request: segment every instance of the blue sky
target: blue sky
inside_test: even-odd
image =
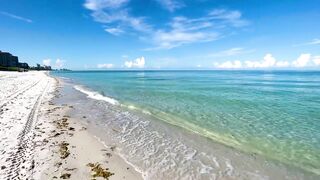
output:
[[[64,67],[72,69],[294,69],[320,69],[320,1],[314,0],[273,0],[222,0],[218,1],[206,0],[93,0],[0,0],[0,50],[7,51],[19,56],[20,61],[25,61],[32,65],[36,63],[49,64],[56,68]]]

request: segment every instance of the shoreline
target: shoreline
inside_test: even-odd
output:
[[[96,115],[89,117],[93,120],[87,122],[89,126],[96,136],[103,137],[114,133],[113,141],[120,141],[121,149],[120,154],[124,154],[124,159],[128,160],[144,172],[146,179],[163,179],[164,171],[161,176],[150,173],[156,171],[162,172],[162,168],[153,170],[144,165],[149,163],[138,161],[130,156],[131,151],[127,149],[133,149],[136,147],[131,145],[126,146],[123,142],[129,141],[135,144],[140,144],[141,133],[153,133],[142,130],[137,130],[140,135],[131,132],[130,136],[134,136],[139,141],[133,142],[136,140],[130,138],[125,140],[116,134],[126,134],[126,131],[132,131],[121,123],[130,123],[131,119],[126,119],[126,116],[132,116],[139,119],[138,121],[149,124],[147,128],[154,125],[153,129],[162,130],[155,133],[164,133],[170,136],[161,137],[161,139],[174,138],[178,137],[184,141],[191,141],[177,146],[182,145],[194,152],[189,155],[191,161],[201,158],[204,152],[208,153],[213,148],[214,158],[213,164],[207,166],[202,168],[210,168],[209,171],[212,177],[236,179],[263,179],[267,178],[280,179],[315,179],[316,175],[305,171],[297,167],[266,158],[254,153],[246,153],[225,145],[213,141],[202,136],[171,124],[164,122],[151,119],[149,115],[138,113],[131,109],[124,109],[111,103],[102,99],[92,98],[90,94],[95,92],[85,93],[76,88],[74,88],[80,85],[73,82],[67,85],[69,89],[65,94],[71,94],[76,97],[67,100],[74,103],[74,106],[79,106],[79,108],[74,110],[73,114],[86,114],[91,113]],[[107,122],[96,122],[105,118],[114,118],[116,116],[120,124],[114,124]],[[95,111],[88,110],[80,111],[87,106],[81,106],[84,102],[88,103],[87,107],[93,107]],[[213,173],[211,167],[219,168],[218,174]],[[179,176],[169,177],[170,173],[165,178],[178,179]],[[151,148],[149,142],[145,142],[145,148]],[[204,176],[199,179],[210,179],[210,176]],[[170,158],[165,160],[174,160],[181,159],[177,157],[172,159]],[[128,114],[124,117],[118,116],[122,113]],[[140,156],[135,154],[138,158],[144,159],[144,155]],[[102,141],[109,142],[109,139],[104,138]],[[159,157],[153,156],[149,158],[159,159]],[[139,148],[133,151],[140,151],[143,149]],[[198,147],[194,149],[195,142]],[[150,120],[150,122],[144,122],[144,120]],[[141,154],[151,153],[147,151]],[[249,163],[244,166],[243,162]],[[100,116],[99,112],[104,112]],[[115,114],[109,112],[119,112]],[[108,133],[106,129],[111,129]],[[153,148],[158,148],[155,144]],[[221,160],[225,159],[225,162],[221,162]],[[258,175],[254,173],[259,172]],[[119,118],[125,118],[120,120]],[[196,165],[194,168],[198,168]],[[176,171],[182,171],[178,169]]]
[[[316,175],[302,173],[300,169],[269,160],[259,155],[242,152],[224,145],[182,128],[152,118],[147,114],[140,114],[131,109],[126,110],[121,107],[104,100],[104,96],[100,99],[95,99],[73,87],[77,84],[71,84],[64,79],[53,76],[46,72],[29,72],[21,74],[9,72],[0,73],[0,83],[7,85],[0,89],[1,107],[0,116],[2,128],[0,132],[5,146],[0,148],[0,160],[1,164],[0,179],[10,178],[59,179],[90,179],[98,171],[100,175],[110,179],[213,179],[316,179]]]
[[[17,72],[1,72],[0,80],[3,85],[1,100],[1,108],[0,116],[2,128],[0,130],[3,146],[0,150],[0,160],[1,164],[0,179],[13,178],[17,178],[24,179],[28,178],[35,179],[89,179],[94,177],[106,179],[142,179],[141,174],[137,172],[111,149],[107,147],[86,130],[87,129],[79,120],[69,116],[68,111],[73,107],[65,104],[62,105],[54,103],[54,100],[60,97],[59,90],[62,86],[58,80],[50,76],[48,72],[28,72],[21,74]]]

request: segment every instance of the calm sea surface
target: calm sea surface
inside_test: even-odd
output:
[[[71,72],[52,72],[53,75],[68,78],[90,90],[95,91],[104,96],[116,100],[121,106],[137,110],[155,117],[159,120],[181,127],[242,151],[260,154],[266,157],[302,168],[313,173],[320,174],[320,72],[276,71],[73,71]]]

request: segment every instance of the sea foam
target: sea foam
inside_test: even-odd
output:
[[[75,88],[75,89],[87,95],[88,95],[89,98],[97,100],[101,100],[109,103],[115,105],[119,105],[119,102],[116,100],[109,97],[104,96],[100,94],[97,92],[88,90],[80,86],[77,85],[73,87]]]

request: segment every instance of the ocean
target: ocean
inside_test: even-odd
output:
[[[175,179],[213,179],[221,177],[241,177],[241,179],[264,179],[270,175],[268,168],[278,172],[275,177],[288,177],[292,176],[305,178],[307,173],[314,177],[319,177],[320,173],[320,72],[312,71],[145,71],[80,71],[60,72],[56,71],[50,74],[66,80],[70,87],[69,91],[82,93],[73,99],[83,96],[82,101],[78,102],[78,108],[90,111],[99,128],[101,139],[111,138],[122,147],[121,152],[124,158],[133,165],[149,179],[164,177]],[[247,159],[246,166],[240,163]]]

